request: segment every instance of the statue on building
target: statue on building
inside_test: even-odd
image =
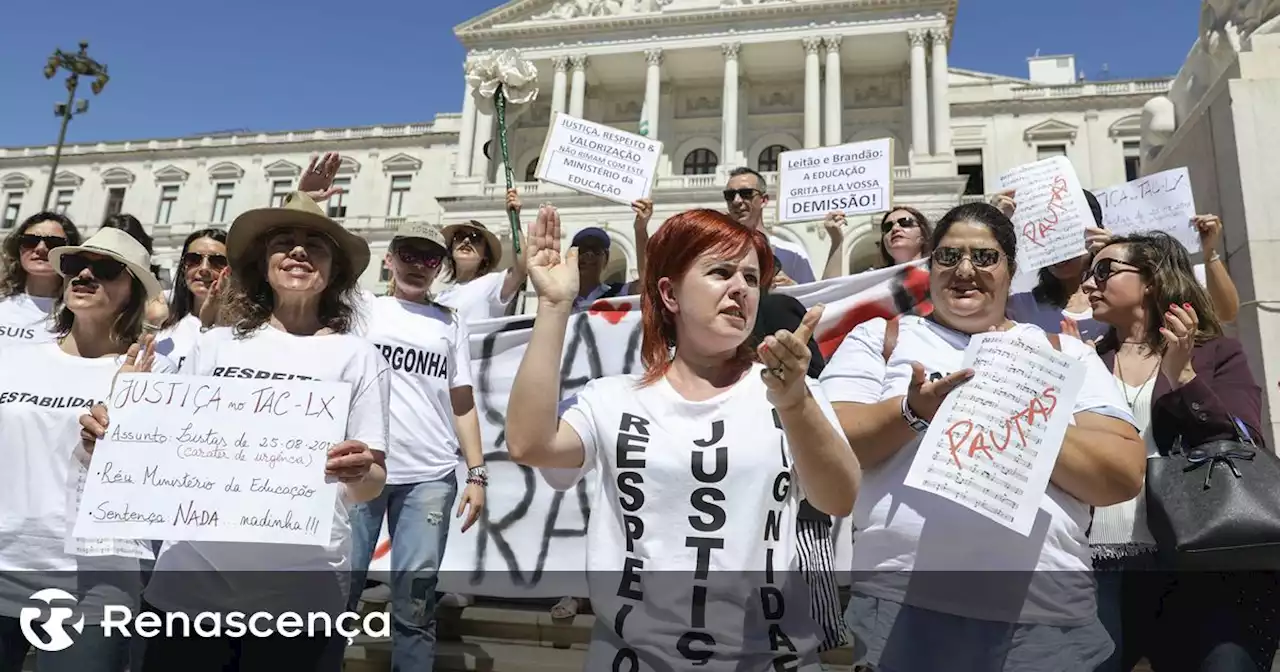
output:
[[[546,11],[530,17],[535,20],[568,20],[581,18],[611,16],[620,14],[623,7],[623,0],[558,0]]]

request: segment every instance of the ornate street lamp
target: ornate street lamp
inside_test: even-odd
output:
[[[67,53],[58,48],[49,58],[44,70],[45,79],[52,79],[60,68],[70,73],[65,82],[68,93],[67,103],[55,103],[54,114],[62,119],[49,180],[46,187],[42,210],[47,210],[54,184],[68,125],[74,116],[86,113],[90,107],[87,99],[74,100],[80,76],[94,77],[91,87],[93,95],[100,94],[108,81],[107,66],[92,59],[87,55],[88,41],[81,41],[79,53]]]

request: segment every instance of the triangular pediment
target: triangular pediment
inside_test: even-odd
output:
[[[133,183],[135,179],[135,174],[126,169],[118,167],[114,167],[102,172],[101,176],[103,183],[109,185],[128,185]]]
[[[383,161],[383,166],[384,170],[392,172],[415,172],[421,168],[422,162],[418,159],[407,154],[399,153]]]
[[[237,180],[244,176],[244,170],[239,165],[232,162],[222,162],[210,168],[208,172],[210,179],[219,180]]]
[[[1078,130],[1077,126],[1055,119],[1050,119],[1027,128],[1024,132],[1024,137],[1029,142],[1058,140],[1074,140]]]
[[[19,173],[10,173],[0,180],[0,187],[7,190],[24,190],[30,188],[32,184],[32,180],[26,176]]]
[[[159,182],[181,183],[186,181],[189,176],[187,172],[173,165],[169,165],[155,172],[155,179]]]
[[[275,178],[290,178],[298,176],[301,172],[301,167],[298,165],[286,160],[278,160],[271,163],[264,168],[264,171],[267,176]]]
[[[83,178],[77,174],[69,171],[60,171],[55,177],[53,181],[54,185],[60,187],[79,187],[83,182]]]

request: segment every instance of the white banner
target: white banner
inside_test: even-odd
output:
[[[490,476],[485,514],[477,525],[463,535],[458,518],[452,520],[439,591],[506,597],[538,597],[585,596],[585,536],[589,499],[598,478],[596,471],[570,492],[556,492],[532,469],[510,463],[505,449],[504,422],[508,395],[531,332],[532,318],[525,316],[472,323],[473,382]],[[927,313],[928,275],[921,262],[782,289],[778,292],[793,295],[808,307],[823,302],[827,307],[816,334],[823,353],[828,359],[855,325],[876,317],[888,317],[910,311]],[[622,297],[598,301],[591,309],[570,318],[561,370],[561,399],[572,397],[592,378],[640,371],[640,313],[638,297]],[[842,582],[847,582],[851,539],[847,519],[837,529],[837,564]],[[370,572],[377,579],[389,570],[389,540],[383,532]]]

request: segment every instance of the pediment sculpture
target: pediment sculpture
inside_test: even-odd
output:
[[[558,0],[547,11],[534,15],[532,20],[568,20],[582,18],[612,16],[620,14],[623,8],[623,0]]]

